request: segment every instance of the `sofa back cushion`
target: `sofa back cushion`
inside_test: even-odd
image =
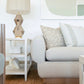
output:
[[[47,49],[54,47],[60,47],[65,46],[65,44],[63,36],[61,32],[61,29],[59,28],[55,29],[53,28],[42,26],[41,27],[43,34],[43,36],[45,40]]]
[[[84,27],[73,26],[68,24],[63,24],[61,23],[60,25],[61,29],[65,42],[67,46],[69,46],[74,47],[72,46],[80,47],[84,47]]]

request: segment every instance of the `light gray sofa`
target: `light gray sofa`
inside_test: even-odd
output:
[[[79,57],[80,55],[84,55],[84,47],[56,47],[46,50],[46,47],[45,42],[43,36],[40,36],[36,37],[36,38],[32,40],[31,51],[33,62],[34,60],[37,64],[38,69],[38,73],[41,78],[68,78],[66,77],[71,78],[78,78],[79,76]]]
[[[0,84],[3,84],[3,80],[4,68],[4,58],[3,54],[0,54]]]

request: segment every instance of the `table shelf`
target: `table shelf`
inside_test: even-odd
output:
[[[24,65],[25,64],[20,64],[21,68],[20,66],[20,69],[7,69],[6,67],[6,75],[24,75],[25,74]],[[27,64],[27,72],[28,72],[31,66],[30,64]]]
[[[25,54],[18,54],[12,53],[8,54],[10,53],[6,54],[11,57],[25,57]]]

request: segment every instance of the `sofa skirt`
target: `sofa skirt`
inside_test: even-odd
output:
[[[78,78],[79,76],[79,62],[78,61],[75,61],[71,62],[46,62],[39,64],[38,65],[38,73],[41,78]]]

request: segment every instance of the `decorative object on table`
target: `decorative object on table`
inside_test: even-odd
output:
[[[20,47],[20,52],[21,54],[25,52],[23,52],[23,47]]]
[[[16,58],[10,58],[9,63],[9,65],[5,68],[8,69],[20,69],[20,64],[18,59]]]
[[[15,26],[13,33],[14,31],[15,37],[19,37],[22,38],[22,36],[24,33],[24,31],[21,25],[23,21],[23,19],[21,15],[21,14],[25,14],[29,13],[30,9],[30,0],[7,0],[7,12],[12,14],[16,14],[16,16],[14,20],[16,24],[16,28]]]
[[[41,19],[84,19],[84,0],[52,0],[54,1],[50,0],[41,0]]]

